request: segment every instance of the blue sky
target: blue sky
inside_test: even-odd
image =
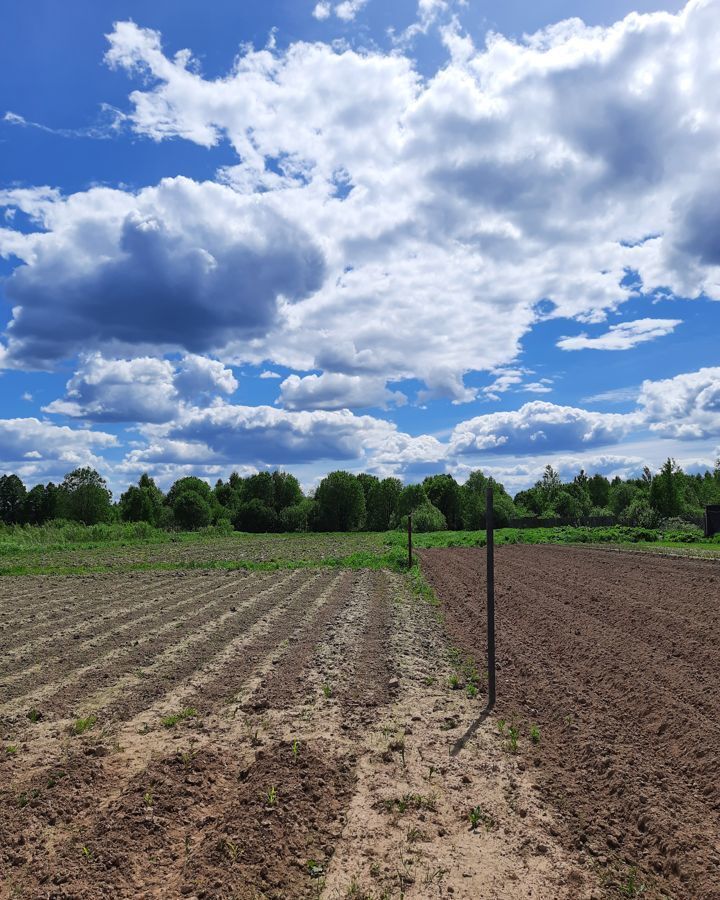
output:
[[[711,465],[720,453],[720,201],[718,186],[720,0],[681,3],[463,2],[459,0],[282,0],[261,4],[180,0],[109,2],[36,0],[3,11],[0,39],[0,470],[18,472],[28,484],[59,478],[77,464],[97,466],[117,493],[147,470],[164,485],[189,472],[210,479],[279,465],[295,472],[307,487],[337,467],[413,479],[444,470],[461,478],[480,466],[517,490],[533,482],[548,461],[569,477],[579,468],[628,476],[671,455],[692,472]]]

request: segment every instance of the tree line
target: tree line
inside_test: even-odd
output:
[[[720,503],[720,459],[712,472],[689,476],[670,458],[656,474],[646,467],[640,478],[626,480],[581,472],[565,483],[549,464],[537,484],[511,497],[500,483],[475,470],[462,485],[447,473],[428,476],[422,483],[405,485],[398,479],[336,470],[325,477],[308,497],[292,474],[280,471],[262,472],[244,478],[233,472],[227,481],[218,480],[214,487],[194,476],[179,478],[165,495],[146,473],[114,503],[105,479],[92,468],[78,468],[67,474],[60,484],[38,484],[29,490],[15,473],[0,477],[0,520],[6,524],[41,525],[54,520],[70,520],[90,525],[102,522],[146,522],[157,528],[189,530],[225,523],[243,532],[382,531],[404,526],[411,512],[416,531],[484,529],[487,486],[492,486],[496,524],[502,528],[519,519],[541,520],[555,518],[580,523],[592,517],[612,517],[618,524],[652,528],[668,518],[698,518],[706,505]]]

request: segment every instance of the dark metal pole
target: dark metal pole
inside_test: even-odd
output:
[[[487,592],[487,645],[488,667],[488,694],[487,709],[494,708],[496,697],[495,629],[494,567],[494,510],[492,485],[488,485],[486,499],[486,536],[487,558],[486,576]]]
[[[413,561],[412,558],[412,513],[408,513],[408,569],[412,568]]]

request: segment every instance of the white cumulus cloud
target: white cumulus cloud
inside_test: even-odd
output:
[[[683,320],[671,319],[654,319],[647,318],[610,326],[609,330],[605,333],[595,337],[591,337],[584,333],[574,336],[561,338],[557,343],[558,348],[568,351],[587,349],[606,350],[628,350],[639,344],[650,341],[673,333],[676,327],[681,324]]]

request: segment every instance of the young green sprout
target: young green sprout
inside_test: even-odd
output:
[[[530,729],[530,735],[532,743],[536,745],[540,743],[541,736],[539,727],[536,725],[532,725]]]
[[[324,695],[327,700],[332,696],[332,686],[327,682],[323,684],[322,689]]]
[[[277,803],[277,790],[275,786],[271,786],[271,787],[267,794],[266,799],[269,806],[275,806]]]
[[[295,739],[292,744],[292,752],[295,759],[299,757],[300,745],[297,739]]]

